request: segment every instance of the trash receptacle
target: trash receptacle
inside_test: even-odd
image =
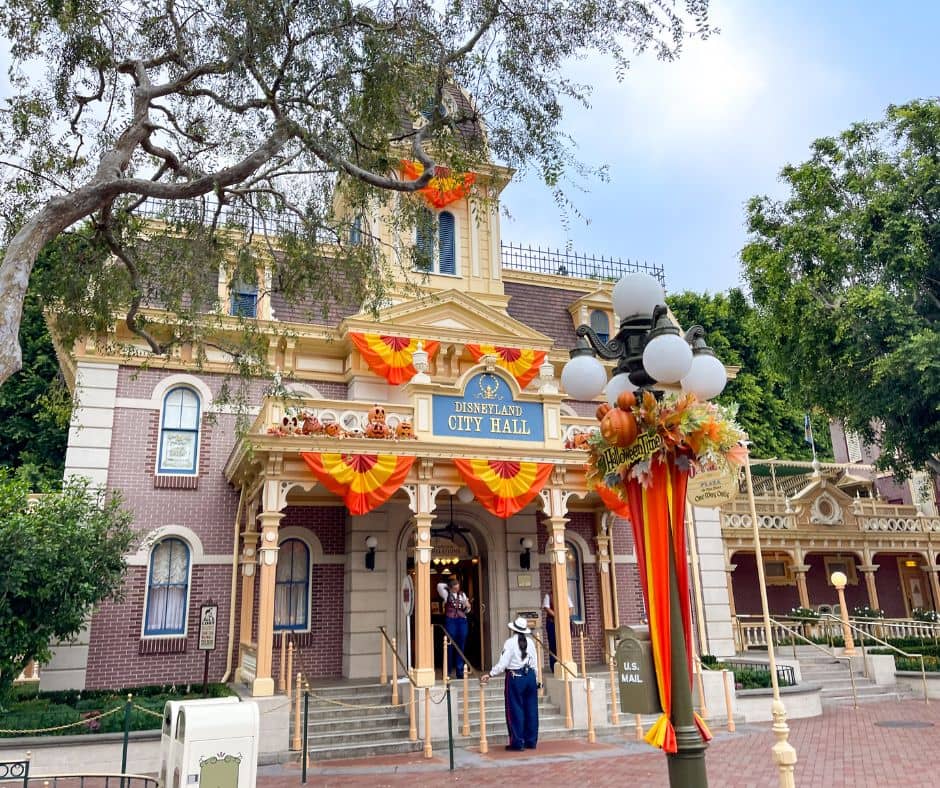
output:
[[[228,696],[219,698],[197,699],[182,701],[167,701],[164,707],[160,751],[160,759],[159,788],[171,788],[167,777],[171,773],[169,764],[175,760],[174,752],[179,711],[184,705],[213,705],[239,703],[240,699],[236,696]]]
[[[169,780],[167,788],[254,788],[256,783],[259,728],[258,706],[254,703],[190,705],[184,701],[178,710],[174,743],[171,749],[172,760],[168,762],[166,770]]]

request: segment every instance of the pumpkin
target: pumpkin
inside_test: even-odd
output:
[[[386,424],[382,421],[370,421],[365,428],[365,437],[370,438],[387,438],[389,435],[389,430]]]
[[[368,423],[380,423],[384,424],[386,421],[386,413],[385,408],[377,404],[368,412]]]
[[[617,407],[626,411],[633,407],[637,404],[637,400],[635,392],[629,391],[622,391],[617,399]]]
[[[595,414],[598,421],[602,421],[603,419],[611,409],[611,407],[608,403],[604,403],[597,407],[596,414]]]
[[[313,435],[322,432],[322,426],[317,417],[309,414],[304,414],[303,422],[301,431],[305,435]]]
[[[620,447],[627,447],[636,440],[638,432],[637,422],[632,413],[618,408],[613,408],[605,415],[601,423],[601,432],[603,437],[608,443]]]
[[[413,426],[411,422],[402,420],[396,427],[396,436],[400,439],[410,439],[414,437]]]

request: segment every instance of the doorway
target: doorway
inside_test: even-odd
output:
[[[922,559],[914,557],[898,558],[900,580],[907,614],[910,619],[915,609],[933,609],[933,605],[925,577],[921,567]]]

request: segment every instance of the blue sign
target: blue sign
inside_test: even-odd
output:
[[[532,402],[516,402],[507,383],[495,374],[485,372],[473,376],[467,383],[463,397],[439,395],[433,395],[433,434],[440,436],[502,440],[533,441],[544,442],[544,420],[542,403]]]

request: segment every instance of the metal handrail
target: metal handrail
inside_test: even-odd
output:
[[[406,664],[402,659],[397,650],[393,645],[391,640],[388,636],[385,625],[380,625],[378,628],[380,632],[385,639],[388,645],[402,669],[404,675],[415,688],[419,687],[411,675],[409,669]]]
[[[824,618],[838,623],[843,626],[846,626],[862,635],[862,640],[860,644],[864,652],[865,644],[863,639],[867,637],[907,658],[919,658],[921,665],[922,679],[924,691],[924,702],[928,702],[928,692],[924,659],[924,655],[920,654],[909,653],[872,634],[849,622],[844,621],[839,617],[832,614],[820,614],[820,619]]]
[[[114,783],[125,788],[131,785],[132,781],[141,784],[146,788],[157,788],[158,780],[154,777],[144,775],[123,773],[63,773],[48,775],[29,775],[27,779],[29,783],[38,783],[55,788],[59,779],[71,782],[79,781],[79,788],[86,788],[86,781],[96,781],[91,784],[103,784],[106,788]],[[16,781],[22,782],[23,778],[17,778]]]
[[[572,671],[559,657],[556,653],[547,647],[533,631],[530,635],[545,651],[555,659],[555,663],[563,668],[573,679],[577,679],[577,674]],[[539,669],[541,673],[542,666],[540,664]]]
[[[482,673],[482,670],[477,670],[468,659],[462,649],[458,646],[454,642],[450,634],[441,624],[434,623],[432,625],[432,629],[438,629],[442,632],[448,640],[450,645],[459,653],[465,664],[469,669],[471,675],[478,675]],[[444,677],[446,681],[449,677]]]
[[[850,657],[842,656],[837,656],[813,641],[807,638],[800,633],[781,623],[775,619],[769,618],[771,624],[789,633],[793,637],[798,638],[814,648],[820,651],[828,657],[837,661],[845,660],[850,677],[852,687],[854,708],[858,709],[858,699],[855,678],[852,670]]]

